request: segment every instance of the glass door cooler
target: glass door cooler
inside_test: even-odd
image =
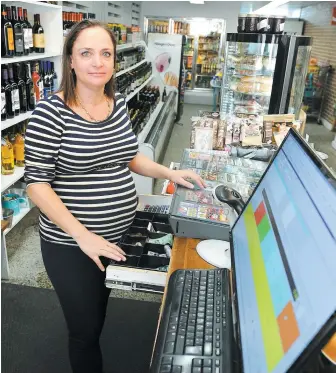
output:
[[[221,34],[217,33],[212,33],[205,36],[198,36],[195,43],[196,47],[196,65],[195,80],[195,84],[194,88],[203,88],[209,89],[211,88],[210,83],[211,80],[218,70],[218,65],[220,64],[221,46]]]
[[[231,33],[227,35],[225,66],[223,78],[221,101],[221,115],[234,114],[275,114],[294,113],[298,118],[304,91],[304,85],[311,47],[311,37],[270,34],[255,34]]]

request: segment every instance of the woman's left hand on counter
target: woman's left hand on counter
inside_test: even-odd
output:
[[[172,169],[171,174],[169,179],[177,184],[178,184],[191,189],[194,189],[194,185],[190,182],[185,179],[190,179],[193,181],[202,189],[206,187],[206,183],[205,182],[198,174],[191,170],[173,170]]]

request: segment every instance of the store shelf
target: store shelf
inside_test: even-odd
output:
[[[36,6],[46,7],[47,8],[62,9],[62,6],[58,5],[51,4],[40,2],[41,1],[37,2],[36,0],[20,0],[22,1],[17,1],[17,2],[26,4],[30,4]]]
[[[11,228],[7,228],[4,232],[4,235],[8,234],[20,221],[21,220],[31,211],[31,208],[22,208],[19,214],[13,217],[12,227]]]
[[[126,97],[126,102],[127,102],[131,99],[142,89],[153,79],[154,75],[151,75],[146,81],[133,92]]]
[[[139,42],[125,44],[117,45],[116,49],[117,51],[118,52],[129,49],[134,48],[138,46],[145,46],[145,45],[144,41],[137,41]]]
[[[138,140],[139,144],[145,143],[144,142],[154,123],[156,119],[160,112],[161,108],[162,108],[164,103],[160,101],[154,111],[150,117],[148,121],[141,132],[140,132],[138,136]]]
[[[143,60],[136,64],[128,68],[118,72],[116,75],[116,77],[118,77],[138,67],[144,63],[146,62],[150,62],[146,59]]]
[[[14,173],[11,175],[1,175],[1,192],[5,191],[7,189],[17,181],[24,176],[24,167],[15,167]]]
[[[31,53],[27,55],[18,57],[6,58],[1,58],[1,65],[8,64],[10,64],[20,62],[24,62],[38,59],[42,59],[56,57],[60,56],[62,54],[55,52],[50,52],[48,53]]]
[[[204,74],[196,74],[196,76],[207,77],[212,77],[217,74],[215,73],[217,72],[212,72],[214,73]]]
[[[271,93],[266,93],[250,92],[242,92],[231,89],[228,90],[231,91],[237,94],[247,95],[254,96],[270,97],[271,95]]]
[[[1,122],[1,130],[4,130],[18,123],[27,119],[31,116],[32,112],[33,111],[29,111],[29,112],[24,113],[14,117],[15,118],[7,119],[6,120]]]

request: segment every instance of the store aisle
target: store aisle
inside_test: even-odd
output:
[[[180,123],[175,123],[171,137],[169,142],[167,148],[164,159],[162,164],[168,167],[171,162],[180,162],[183,153],[183,149],[190,147],[191,123],[191,116],[197,116],[199,110],[203,110],[212,111],[212,106],[205,105],[201,105],[185,104],[184,107],[183,114],[179,122]],[[162,189],[164,180],[157,180],[154,187],[154,194],[161,194]]]

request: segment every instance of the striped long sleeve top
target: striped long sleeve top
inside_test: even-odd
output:
[[[38,183],[48,183],[73,215],[89,230],[103,237],[112,243],[116,243],[131,224],[134,217],[137,204],[135,185],[127,164],[136,156],[138,149],[138,143],[136,137],[132,131],[131,124],[127,113],[126,102],[122,95],[117,93],[115,97],[115,103],[113,111],[106,120],[96,123],[90,122],[82,118],[64,103],[62,99],[55,95],[39,102],[31,117],[26,130],[25,147],[25,178],[27,185]],[[41,237],[48,241],[74,246],[76,241],[53,223],[46,215],[41,212],[39,222]]]

